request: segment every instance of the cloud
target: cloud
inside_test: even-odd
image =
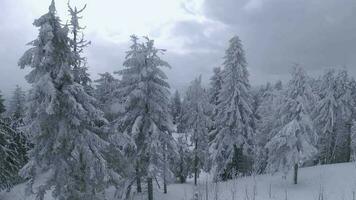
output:
[[[346,66],[356,76],[356,44],[356,3],[352,0],[297,0],[293,1],[279,0],[179,0],[175,1],[157,0],[146,2],[138,0],[131,1],[119,0],[108,0],[104,3],[96,0],[77,0],[71,4],[81,7],[84,3],[88,4],[81,24],[87,26],[86,35],[87,39],[92,40],[92,45],[85,51],[88,58],[89,71],[95,80],[98,73],[118,71],[121,67],[124,60],[125,52],[129,47],[129,35],[134,34],[141,36],[147,35],[154,39],[157,47],[167,49],[166,53],[162,58],[166,60],[172,65],[172,69],[167,71],[169,81],[173,88],[183,88],[198,75],[202,74],[206,84],[212,74],[212,68],[221,65],[223,56],[229,40],[233,35],[238,35],[242,40],[249,65],[251,84],[256,85],[279,79],[285,79],[289,77],[290,67],[295,63],[299,63],[305,66],[310,73],[314,74],[329,67]],[[32,26],[33,20],[47,12],[49,0],[0,0],[0,69],[0,89],[9,94],[17,84],[26,85],[23,77],[28,71],[17,68],[17,60],[28,47],[24,45],[35,38],[38,33],[36,28]],[[66,1],[56,1],[58,13],[64,24],[68,19]]]
[[[207,17],[217,20],[233,29],[241,38],[245,47],[247,54],[247,58],[251,72],[252,82],[257,83],[262,83],[270,79],[282,78],[286,77],[289,72],[290,66],[294,63],[299,63],[305,66],[310,73],[315,73],[315,71],[321,71],[326,68],[347,66],[355,76],[356,56],[355,58],[356,47],[355,43],[356,39],[356,3],[352,0],[342,0],[338,1],[330,0],[299,0],[295,1],[275,0],[268,0],[264,1],[256,0],[228,0],[222,1],[206,0],[204,6],[204,10]]]

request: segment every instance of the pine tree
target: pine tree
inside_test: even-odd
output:
[[[16,143],[15,138],[17,134],[8,124],[4,122],[3,118],[0,117],[0,173],[0,191],[4,189],[10,189],[14,184],[18,183],[19,179],[18,172],[21,167],[23,162],[20,157]]]
[[[352,97],[352,80],[348,75],[346,70],[342,70],[337,73],[335,70],[328,70],[321,80],[320,83],[319,93],[320,99],[317,103],[314,113],[314,122],[317,128],[319,137],[318,147],[319,149],[319,163],[325,164],[339,162],[346,162],[350,160],[351,152],[350,146],[351,138],[351,128],[355,102]]]
[[[179,159],[177,159],[173,160],[172,164],[173,168],[173,171],[175,175],[178,179],[180,183],[185,183],[188,176],[190,176],[192,172],[192,167],[191,163],[193,163],[192,153],[190,149],[189,150],[190,146],[188,139],[187,133],[183,133],[178,137],[177,141],[177,145],[179,157]]]
[[[351,128],[351,145],[350,143],[351,151],[351,159],[352,161],[356,161],[356,120],[353,120]]]
[[[210,102],[215,108],[219,103],[219,95],[222,85],[222,79],[221,68],[219,67],[217,67],[213,69],[213,73],[214,73],[210,80],[211,80],[210,85],[211,86],[210,91]]]
[[[173,118],[173,123],[177,125],[179,122],[179,118],[181,117],[182,111],[182,104],[180,95],[178,91],[177,89],[171,99],[170,105],[171,107],[171,114]]]
[[[268,164],[267,168],[272,172],[280,170],[284,171],[285,173],[293,167],[294,167],[294,183],[297,184],[298,166],[313,158],[317,152],[317,150],[314,146],[316,142],[317,137],[310,115],[316,97],[312,92],[310,85],[309,78],[303,69],[297,66],[293,70],[292,79],[289,83],[280,107],[278,109],[278,119],[280,126],[275,128],[273,135],[266,145],[269,152],[268,159]]]
[[[81,56],[85,48],[89,46],[91,42],[84,39],[84,34],[83,32],[85,28],[80,25],[79,20],[82,19],[81,13],[86,9],[86,5],[81,9],[78,10],[77,7],[72,8],[68,2],[68,11],[71,17],[70,22],[67,26],[70,30],[71,37],[70,38],[70,45],[72,52],[74,56],[73,70],[74,80],[78,83],[82,84],[87,91],[87,92],[91,92],[94,88],[91,88],[91,80],[87,71],[89,69],[86,67],[87,61],[86,57]]]
[[[256,113],[259,119],[256,124],[258,131],[255,138],[255,149],[257,156],[255,156],[255,170],[259,173],[263,173],[266,167],[268,158],[268,149],[265,148],[266,143],[271,139],[271,133],[274,128],[278,126],[275,119],[276,119],[278,114],[277,109],[279,106],[283,97],[282,90],[279,86],[281,82],[277,82],[278,86],[273,86],[269,83],[263,88],[259,92],[260,103],[257,108]]]
[[[99,101],[100,107],[104,112],[106,117],[109,121],[113,121],[118,115],[118,113],[121,109],[121,103],[119,99],[117,97],[116,91],[118,90],[119,84],[119,80],[115,78],[112,74],[111,74],[107,72],[105,73],[99,74],[99,78],[98,79],[94,81],[96,83],[94,93],[97,100]]]
[[[245,54],[242,48],[241,42],[239,38],[236,36],[230,40],[230,45],[226,52],[224,59],[222,74],[222,88],[218,96],[219,103],[217,107],[216,124],[215,137],[211,144],[213,163],[215,163],[215,170],[214,175],[215,179],[223,178],[224,179],[232,177],[234,171],[246,174],[250,169],[249,156],[251,155],[252,143],[252,138],[254,134],[254,119],[251,102],[252,98],[250,92],[250,86],[248,78],[247,64],[245,58]]]
[[[336,92],[335,72],[334,70],[330,70],[326,72],[321,81],[319,92],[320,100],[316,104],[314,112],[314,122],[316,127],[318,131],[319,139],[318,143],[319,155],[319,162],[323,164],[332,163],[335,145],[336,115],[338,107],[337,102]]]
[[[10,120],[9,125],[10,123],[10,127],[14,130],[13,139],[14,144],[16,147],[18,155],[18,162],[19,168],[23,167],[27,162],[28,160],[27,153],[28,151],[31,147],[32,146],[30,142],[26,133],[25,127],[26,105],[26,95],[25,93],[20,86],[17,85],[10,102],[7,114]]]
[[[0,117],[6,110],[6,106],[5,108],[4,101],[5,101],[2,96],[2,95],[0,90]]]
[[[352,97],[351,79],[346,68],[338,72],[335,80],[336,82],[336,89],[337,101],[338,107],[336,117],[336,125],[337,129],[336,130],[335,147],[334,158],[335,158],[334,162],[349,162],[351,154],[350,143],[352,119],[353,114],[355,106],[354,101]]]
[[[212,123],[209,116],[210,106],[208,96],[205,91],[201,84],[201,76],[193,81],[188,89],[184,100],[187,111],[183,116],[183,117],[187,123],[187,128],[192,135],[191,138],[191,142],[194,149],[193,154],[193,160],[194,180],[194,184],[197,185],[197,179],[200,173],[201,169],[205,169],[207,172],[209,162],[208,155],[208,142],[209,144],[208,135],[209,129]]]
[[[135,141],[137,149],[136,169],[137,187],[139,193],[141,189],[141,177],[147,176],[148,188],[148,199],[152,200],[152,179],[164,173],[165,167],[165,153],[172,156],[172,143],[173,139],[170,134],[172,130],[172,124],[169,112],[169,85],[166,81],[167,77],[160,67],[170,67],[168,63],[160,58],[159,55],[163,50],[154,47],[154,41],[147,38],[144,43],[139,43],[137,36],[131,36],[132,45],[126,56],[124,64],[125,69],[117,72],[123,76],[120,85],[120,99],[124,100],[125,109],[119,127],[123,132],[131,136]]]
[[[34,26],[39,27],[39,37],[30,43],[32,47],[24,53],[19,62],[20,68],[29,67],[33,68],[26,78],[33,87],[30,91],[28,116],[29,124],[28,128],[30,132],[34,146],[29,155],[30,159],[21,172],[22,176],[29,179],[30,186],[37,184],[36,192],[37,199],[43,200],[47,191],[52,189],[52,196],[56,199],[105,199],[104,190],[109,182],[120,182],[120,176],[109,169],[103,152],[108,145],[102,138],[98,125],[106,123],[103,113],[95,107],[95,99],[87,93],[81,84],[77,83],[74,79],[73,71],[74,57],[69,44],[68,31],[67,27],[62,27],[56,13],[54,1],[52,1],[48,13],[35,20]],[[43,176],[47,177],[41,180]]]
[[[20,86],[17,85],[10,102],[9,107],[7,112],[9,116],[12,120],[18,121],[22,121],[25,116],[26,112],[26,95],[25,93]]]

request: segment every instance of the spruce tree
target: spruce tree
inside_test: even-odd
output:
[[[278,109],[278,116],[276,119],[279,123],[275,129],[271,138],[266,145],[268,152],[268,170],[272,172],[279,171],[284,171],[285,173],[292,168],[294,168],[294,183],[297,184],[298,167],[305,162],[313,159],[317,152],[315,147],[317,136],[310,115],[313,108],[312,107],[316,99],[316,98],[311,89],[310,80],[305,71],[297,66],[293,69],[292,78],[289,83],[280,106]]]
[[[336,81],[336,90],[338,109],[337,108],[336,123],[337,128],[336,130],[335,147],[334,158],[335,158],[334,162],[338,163],[343,162],[349,162],[351,154],[350,143],[352,120],[355,107],[355,103],[352,97],[352,88],[350,75],[346,69],[342,69],[337,73],[335,81]]]
[[[5,108],[4,101],[5,101],[2,96],[2,95],[0,90],[0,118],[2,114],[6,111],[6,106]]]
[[[22,166],[23,162],[20,157],[18,150],[19,150],[15,140],[17,133],[6,123],[2,117],[0,117],[0,174],[0,191],[6,189],[11,189],[14,184],[18,183],[19,179],[18,172]]]
[[[20,86],[17,85],[12,97],[10,101],[9,107],[7,112],[9,117],[13,120],[18,121],[23,121],[24,116],[25,118],[26,110],[26,95],[25,93]]]
[[[352,119],[355,112],[354,109],[355,102],[352,96],[352,80],[345,69],[338,72],[334,70],[330,70],[325,73],[320,82],[319,94],[320,100],[317,102],[314,113],[314,122],[317,128],[319,137],[318,145],[319,151],[319,162],[322,164],[326,164],[340,162],[347,162],[350,160],[351,154],[350,144]]]
[[[215,135],[214,139],[211,144],[212,156],[215,170],[214,175],[215,179],[224,178],[222,179],[231,178],[235,172],[245,174],[249,172],[251,168],[250,157],[252,154],[252,138],[254,134],[254,117],[252,107],[252,98],[250,92],[250,86],[248,78],[247,63],[245,59],[245,54],[240,39],[236,36],[230,40],[230,44],[225,54],[222,72],[222,87],[218,97],[219,103],[217,107],[216,123],[216,129],[213,134]]]
[[[95,86],[94,95],[98,101],[101,109],[104,111],[106,118],[110,121],[112,121],[117,118],[119,112],[121,108],[121,104],[122,102],[118,98],[116,92],[118,90],[119,84],[119,80],[115,78],[112,74],[111,74],[107,72],[105,73],[99,74],[99,79],[95,80],[94,81],[96,85]]]
[[[34,147],[29,154],[29,161],[22,170],[21,175],[29,180],[30,186],[34,184],[38,186],[35,191],[37,198],[42,200],[47,191],[52,190],[52,196],[56,199],[105,199],[104,190],[110,180],[111,183],[120,181],[120,176],[109,169],[103,152],[108,145],[102,138],[98,125],[106,123],[103,113],[95,107],[96,103],[94,98],[87,93],[83,86],[74,80],[73,67],[75,61],[68,36],[68,27],[62,27],[56,13],[54,1],[52,1],[48,12],[34,22],[34,26],[39,28],[38,38],[28,44],[33,46],[24,53],[19,62],[20,68],[31,67],[31,72],[25,77],[32,87],[29,94],[28,125]],[[41,180],[43,176],[47,177]]]
[[[338,109],[336,92],[335,71],[333,70],[328,70],[324,75],[321,80],[321,86],[320,84],[319,94],[320,100],[316,104],[314,111],[314,122],[317,129],[319,138],[318,140],[319,158],[318,158],[320,163],[323,164],[331,163],[333,160],[333,156],[335,147],[335,143],[336,133],[335,135],[336,127],[336,114]]]
[[[256,113],[259,119],[256,124],[258,131],[255,138],[255,150],[257,155],[255,158],[255,170],[259,173],[264,173],[266,168],[268,157],[268,149],[265,148],[266,143],[271,139],[272,132],[274,128],[278,126],[278,121],[274,120],[278,117],[277,109],[280,105],[282,98],[283,100],[283,95],[282,90],[278,87],[273,86],[269,83],[259,91],[260,101],[261,101],[257,108]]]
[[[187,123],[187,128],[191,134],[191,144],[194,149],[193,152],[193,164],[192,168],[194,172],[194,184],[197,185],[197,180],[202,169],[207,171],[209,162],[208,155],[208,144],[209,142],[208,133],[212,123],[209,115],[210,107],[208,96],[205,90],[201,85],[201,76],[192,82],[186,93],[184,106],[186,107],[187,111],[183,116],[183,117]]]
[[[173,155],[172,150],[173,150],[172,143],[173,139],[170,134],[172,130],[172,124],[169,112],[169,85],[166,81],[167,77],[160,67],[170,67],[168,63],[160,58],[159,54],[164,51],[154,47],[154,41],[147,38],[144,43],[140,43],[136,36],[131,36],[132,45],[127,53],[125,62],[123,64],[125,68],[117,73],[122,74],[122,79],[120,83],[119,97],[124,101],[125,109],[119,124],[119,129],[131,136],[135,141],[137,149],[137,156],[135,165],[136,169],[137,187],[138,192],[141,192],[141,177],[147,177],[148,190],[148,199],[152,200],[152,179],[164,173],[166,161],[166,155]]]
[[[173,118],[173,122],[175,125],[179,124],[179,120],[181,116],[182,112],[182,104],[180,95],[178,91],[177,89],[171,99],[170,105],[171,107],[171,114]]]
[[[85,28],[80,25],[79,20],[82,19],[81,13],[86,9],[86,5],[82,8],[78,10],[77,7],[71,7],[68,0],[68,11],[70,15],[70,23],[67,25],[70,31],[70,45],[74,58],[73,68],[73,72],[74,80],[78,83],[82,84],[87,91],[88,92],[92,92],[93,88],[91,86],[91,80],[89,75],[87,71],[88,70],[87,66],[87,59],[82,55],[86,47],[90,46],[90,41],[85,40],[83,32]]]
[[[219,103],[219,95],[222,85],[223,81],[222,83],[221,68],[219,67],[217,67],[213,69],[213,75],[210,80],[210,88],[211,86],[209,93],[210,91],[210,103],[213,107],[215,109]],[[214,115],[216,115],[215,110],[213,113],[213,118],[214,120]]]

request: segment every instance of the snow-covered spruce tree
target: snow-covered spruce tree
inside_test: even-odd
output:
[[[336,81],[336,89],[337,101],[338,107],[336,117],[336,131],[334,159],[334,162],[338,163],[343,162],[349,162],[351,154],[350,143],[351,132],[352,118],[354,111],[355,107],[355,103],[352,97],[351,79],[346,69],[342,69],[337,73],[335,81]]]
[[[4,101],[5,101],[2,96],[2,95],[0,90],[0,118],[2,114],[6,111],[6,106],[5,108]]]
[[[14,184],[18,183],[19,179],[18,173],[19,169],[23,166],[23,161],[20,156],[18,150],[18,146],[14,140],[17,134],[15,130],[14,130],[6,123],[4,121],[2,117],[0,117],[0,174],[0,191],[4,189],[10,189]]]
[[[20,86],[17,85],[15,91],[14,91],[7,110],[7,115],[14,121],[23,121],[24,116],[25,118],[26,110],[26,95],[25,93]]]
[[[20,168],[26,164],[28,159],[27,156],[27,152],[31,146],[30,142],[26,133],[25,126],[26,104],[26,95],[25,93],[20,86],[17,85],[9,104],[8,110],[7,111],[7,115],[10,120],[9,125],[10,123],[10,127],[14,130],[13,139],[15,145],[18,153],[18,163],[20,167]]]
[[[230,40],[230,45],[226,52],[224,59],[222,74],[221,73],[223,84],[218,97],[219,101],[215,123],[216,124],[215,135],[210,147],[214,165],[214,178],[217,179],[221,178],[224,179],[231,178],[234,172],[245,174],[249,172],[252,166],[250,156],[252,152],[252,138],[254,134],[254,117],[252,109],[252,98],[250,92],[250,86],[248,78],[247,64],[245,58],[245,56],[240,39],[236,36]]]
[[[177,145],[179,157],[179,159],[177,159],[173,160],[172,164],[173,168],[173,172],[180,183],[185,183],[188,176],[190,176],[193,170],[192,169],[192,164],[190,163],[193,163],[192,153],[190,149],[190,145],[188,140],[187,133],[183,133],[178,137],[177,141]]]
[[[314,122],[317,128],[319,136],[318,146],[319,150],[319,163],[325,164],[339,162],[346,162],[350,160],[351,153],[350,145],[352,117],[354,112],[354,106],[355,102],[352,97],[352,80],[348,75],[346,70],[342,70],[337,73],[333,70],[328,70],[321,79],[319,93],[320,99],[317,103],[314,113]]]
[[[171,99],[170,105],[171,113],[171,114],[173,118],[173,122],[175,125],[179,124],[179,120],[181,116],[182,112],[182,103],[180,95],[177,89]]]
[[[213,108],[214,109],[212,118],[214,121],[214,116],[216,115],[216,111],[215,109],[219,103],[219,95],[222,85],[221,67],[215,67],[213,70],[213,75],[210,80],[210,87],[209,91],[210,95],[210,99],[209,101]]]
[[[351,145],[350,143],[351,151],[351,161],[356,161],[356,120],[353,120],[351,128]]]
[[[318,132],[318,146],[319,154],[318,158],[320,163],[323,164],[331,163],[333,159],[334,150],[335,146],[335,140],[336,136],[335,132],[336,128],[336,115],[338,107],[337,102],[336,92],[335,72],[334,70],[328,70],[324,75],[321,80],[321,84],[319,89],[319,93],[320,99],[316,104],[313,115],[313,119],[316,129]]]
[[[209,166],[209,160],[208,156],[209,142],[208,134],[212,123],[209,115],[210,107],[208,96],[205,90],[201,84],[201,76],[194,80],[189,87],[186,93],[185,100],[186,113],[182,116],[187,123],[187,128],[191,135],[190,139],[192,145],[194,149],[192,153],[193,160],[192,167],[194,175],[194,184],[197,185],[197,180],[202,169],[207,171]]]
[[[119,86],[119,80],[115,78],[112,74],[111,74],[107,72],[105,73],[99,74],[99,78],[93,81],[96,83],[94,93],[96,98],[99,102],[101,108],[104,112],[106,117],[109,121],[112,121],[117,118],[118,112],[119,112],[121,108],[120,107],[121,102],[120,101],[116,96],[116,92]]]
[[[304,70],[297,66],[293,69],[292,78],[289,83],[280,106],[277,111],[279,116],[277,119],[282,126],[276,128],[275,133],[266,145],[268,151],[268,170],[272,172],[278,171],[280,170],[286,172],[294,167],[294,183],[297,184],[298,166],[311,159],[316,155],[317,151],[315,147],[317,136],[310,116],[311,110],[316,98],[311,89],[309,82],[309,78]]]
[[[89,75],[87,71],[88,69],[86,66],[87,60],[82,54],[85,48],[90,45],[90,41],[85,40],[83,32],[85,28],[80,25],[79,21],[83,17],[79,15],[86,9],[86,5],[82,8],[78,10],[77,7],[71,7],[68,0],[68,11],[70,15],[71,19],[69,24],[67,25],[70,31],[70,45],[74,58],[73,68],[73,72],[74,80],[78,83],[82,84],[87,91],[92,93],[93,89],[91,86],[91,80]]]
[[[123,64],[125,68],[118,72],[122,77],[119,94],[120,98],[124,100],[125,110],[120,120],[119,127],[121,130],[134,138],[137,148],[136,168],[137,188],[138,192],[141,192],[141,177],[147,177],[148,187],[148,199],[152,200],[152,178],[159,177],[163,178],[165,167],[165,154],[170,156],[177,155],[172,151],[174,150],[173,139],[170,134],[172,130],[172,126],[171,118],[169,114],[169,85],[166,81],[167,77],[160,67],[170,67],[168,63],[160,58],[159,55],[163,50],[154,47],[154,41],[147,38],[144,43],[140,43],[136,36],[131,36],[132,45],[127,53],[125,62]],[[166,175],[170,173],[168,169]]]
[[[277,87],[272,86],[269,82],[266,86],[259,91],[260,101],[255,114],[259,117],[256,124],[258,132],[256,133],[255,142],[255,147],[256,155],[254,165],[255,163],[255,169],[257,173],[261,173],[265,172],[266,164],[267,166],[268,153],[268,149],[265,148],[266,143],[268,142],[271,137],[271,133],[274,128],[278,126],[275,119],[277,118],[277,109],[281,103],[282,95],[282,90]]]
[[[120,176],[108,168],[106,160],[102,153],[108,145],[100,136],[100,129],[96,126],[106,122],[101,111],[95,107],[95,99],[86,92],[82,85],[74,81],[73,70],[74,56],[70,48],[67,28],[61,26],[60,21],[56,14],[54,0],[49,7],[49,12],[34,21],[34,26],[39,27],[39,37],[30,43],[32,47],[24,53],[19,62],[20,68],[29,67],[33,68],[26,78],[32,86],[29,97],[28,121],[34,147],[29,154],[29,161],[21,171],[22,176],[29,179],[30,187],[37,186],[34,189],[37,199],[43,200],[48,190],[52,190],[52,197],[60,200],[105,199],[104,190],[109,182],[119,182]]]

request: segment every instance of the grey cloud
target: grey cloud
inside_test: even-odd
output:
[[[244,43],[250,68],[257,74],[251,76],[258,80],[251,80],[261,84],[266,78],[258,77],[258,74],[264,74],[268,76],[272,79],[277,76],[283,76],[289,72],[290,66],[294,63],[300,63],[306,67],[311,73],[335,66],[348,66],[351,72],[355,75],[356,58],[355,56],[356,48],[355,44],[356,38],[356,3],[352,0],[299,0],[295,1],[277,0],[271,0],[261,1],[260,8],[253,10],[247,10],[246,7],[248,0],[228,0],[222,1],[206,0],[204,10],[207,16],[220,21],[228,25],[240,36]]]

